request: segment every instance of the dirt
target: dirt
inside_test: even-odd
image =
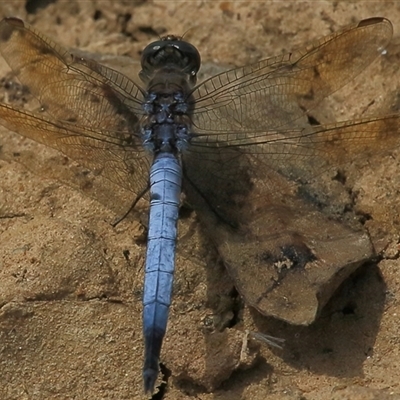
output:
[[[141,320],[141,298],[146,222],[141,218],[127,218],[114,229],[110,224],[123,210],[113,199],[103,199],[109,208],[85,195],[85,179],[67,186],[70,177],[79,175],[79,166],[60,154],[0,128],[0,366],[0,399],[144,399],[141,371],[143,350]],[[400,314],[399,221],[400,156],[398,148],[369,158],[365,163],[345,166],[346,187],[351,195],[353,209],[368,231],[378,256],[345,281],[314,324],[300,327],[262,316],[241,302],[213,247],[199,227],[195,213],[187,212],[181,222],[174,300],[162,357],[165,370],[153,399],[313,399],[400,399],[400,339],[398,318]],[[385,54],[359,77],[325,101],[312,114],[320,122],[333,121],[399,112],[400,4],[396,2],[275,2],[73,1],[20,1],[0,2],[0,17],[15,16],[23,19],[62,45],[88,52],[107,54],[109,63],[126,63],[125,55],[139,61],[141,49],[165,33],[185,34],[200,50],[207,74],[227,66],[239,66],[288,51],[296,46],[330,33],[354,21],[374,16],[388,17],[394,25],[394,37]],[[271,347],[246,334],[246,330],[260,332],[286,340],[282,349]],[[13,86],[14,92],[8,88],[15,101],[24,101],[23,87]],[[0,78],[9,77],[7,65],[0,59]],[[139,65],[135,62],[124,67],[129,75],[134,75]],[[125,199],[126,193],[116,191],[115,198]]]

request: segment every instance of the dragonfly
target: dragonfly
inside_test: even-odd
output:
[[[343,260],[362,260],[371,254],[370,244],[366,237],[326,217],[303,197],[295,184],[308,180],[327,168],[392,148],[399,143],[399,115],[395,114],[324,124],[307,124],[302,121],[324,98],[347,84],[384,52],[391,39],[393,29],[390,20],[378,17],[362,20],[291,52],[219,73],[197,85],[197,76],[202,60],[197,49],[181,37],[168,35],[148,45],[142,53],[140,73],[136,81],[87,57],[82,57],[57,44],[20,19],[9,17],[0,22],[0,53],[18,79],[39,102],[40,108],[31,111],[0,102],[0,124],[26,137],[58,150],[106,180],[132,193],[132,210],[143,198],[149,210],[143,303],[144,364],[143,377],[145,392],[153,392],[158,377],[160,356],[172,297],[179,209],[182,199],[193,208],[212,239],[238,290],[249,304],[265,315],[278,315],[283,307],[296,320],[296,305],[307,291],[301,285],[314,286],[318,279],[315,273],[336,275],[332,265]],[[290,277],[291,285],[283,285]]]

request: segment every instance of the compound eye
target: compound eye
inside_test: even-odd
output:
[[[151,43],[147,46],[146,47],[143,52],[141,58],[141,64],[144,69],[153,67],[154,65],[154,59],[155,59],[158,52],[163,48],[165,42],[159,41]]]
[[[200,54],[194,46],[174,36],[167,36],[161,40],[154,42],[147,46],[143,52],[141,61],[142,69],[147,73],[167,65],[173,65],[194,77],[199,70],[201,61]]]

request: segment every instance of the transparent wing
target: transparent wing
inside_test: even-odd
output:
[[[320,103],[322,99],[342,87],[361,72],[382,53],[392,37],[392,24],[384,18],[372,18],[356,23],[316,41],[305,47],[288,54],[270,58],[248,66],[231,70],[217,75],[202,83],[194,90],[195,108],[193,119],[195,130],[199,135],[199,141],[233,143],[244,142],[255,135],[261,135],[272,129],[287,126]]]
[[[139,124],[142,113],[140,106],[142,99],[142,90],[133,82],[123,75],[93,61],[75,56],[18,19],[8,18],[0,22],[0,52],[12,69],[15,75],[40,102],[40,111],[32,112],[17,109],[5,104],[0,104],[0,119],[7,128],[60,151],[107,179],[137,194],[147,187],[149,163],[148,157],[143,150],[139,136]]]
[[[49,39],[19,19],[9,18],[0,22],[0,52],[22,84],[28,87],[31,94],[38,99],[43,110],[56,119],[94,128],[108,129],[123,128],[127,124],[133,127],[137,124],[138,118],[135,113],[141,114],[142,91],[136,84],[120,73],[99,64],[92,60],[78,57]]]
[[[104,177],[118,185],[137,194],[141,193],[147,186],[150,161],[147,155],[140,146],[130,146],[128,140],[114,135],[114,132],[93,130],[87,127],[81,127],[66,122],[62,123],[27,111],[17,109],[4,104],[0,104],[0,116],[1,124],[13,131],[58,150],[93,171],[95,175]]]
[[[267,177],[270,169],[277,171],[292,179],[308,179],[332,165],[342,164],[347,160],[366,154],[366,150],[376,150],[382,147],[390,148],[389,142],[397,142],[399,126],[397,115],[384,118],[358,120],[316,127],[293,128],[295,120],[303,116],[305,111],[317,105],[321,100],[356,76],[382,52],[392,36],[392,25],[387,19],[373,18],[359,22],[319,40],[304,48],[284,56],[268,59],[259,63],[217,75],[199,86],[194,92],[195,108],[193,119],[195,131],[189,151],[184,156],[187,178],[203,197],[207,198],[213,209],[235,221],[234,210],[227,211],[233,194],[246,198],[246,191],[251,190],[251,182],[258,178]],[[203,168],[196,167],[200,161]],[[258,185],[266,184],[261,180]]]
[[[278,189],[270,178],[272,171],[278,172],[290,180],[298,180],[305,181],[320,174],[331,167],[341,165],[358,159],[367,159],[372,155],[392,149],[400,145],[400,115],[396,114],[382,117],[354,120],[287,131],[272,131],[261,136],[253,138],[252,142],[247,138],[245,144],[238,140],[229,144],[217,143],[193,146],[188,153],[184,155],[184,169],[187,180],[203,198],[207,199],[207,204],[224,220],[235,226],[251,218],[250,215],[242,215],[241,209],[244,202],[252,200],[252,193],[257,185],[257,192]]]

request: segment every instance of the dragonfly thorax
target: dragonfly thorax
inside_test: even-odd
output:
[[[164,152],[170,152],[175,153],[180,152],[186,149],[190,142],[190,121],[189,114],[190,108],[181,91],[170,91],[171,87],[164,89],[158,93],[152,92],[147,94],[145,103],[143,105],[143,110],[148,116],[143,124],[142,129],[143,144],[145,148],[153,153]]]

